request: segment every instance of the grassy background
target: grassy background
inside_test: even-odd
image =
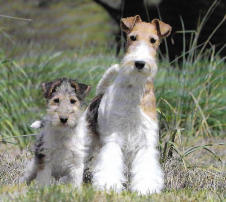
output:
[[[106,14],[96,5],[89,0],[81,1],[67,1],[54,4],[47,9],[39,9],[34,1],[12,0],[6,3],[2,2],[0,10],[2,14],[32,19],[31,22],[0,17],[1,46],[0,51],[0,174],[0,195],[5,200],[32,201],[75,201],[147,201],[151,200],[184,201],[222,201],[225,197],[225,161],[226,151],[224,147],[226,126],[226,77],[225,58],[220,58],[215,52],[214,48],[200,52],[195,48],[197,44],[193,44],[187,58],[183,57],[182,63],[170,62],[166,58],[162,57],[158,64],[159,70],[155,80],[155,86],[160,126],[160,141],[161,159],[166,175],[166,188],[163,194],[144,197],[126,192],[121,194],[97,192],[87,185],[82,192],[75,191],[69,186],[59,185],[41,189],[34,185],[30,187],[13,185],[22,172],[27,159],[31,158],[30,149],[36,132],[29,127],[33,121],[43,116],[45,112],[45,101],[42,95],[40,83],[60,77],[69,77],[91,85],[92,90],[87,100],[87,105],[94,96],[97,83],[106,69],[113,63],[118,63],[121,59],[115,57],[115,49],[108,45],[113,41],[109,31],[115,30]],[[169,159],[172,153],[173,158]]]

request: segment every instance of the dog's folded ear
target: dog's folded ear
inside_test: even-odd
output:
[[[88,94],[90,92],[91,86],[81,83],[79,83],[75,80],[71,80],[70,83],[71,81],[71,86],[74,88],[77,95],[82,101]]]
[[[163,38],[169,36],[171,32],[172,28],[171,26],[163,22],[158,19],[153,19],[151,23],[155,25],[156,27],[157,33],[160,38]]]
[[[61,84],[62,80],[63,79],[57,79],[57,80],[49,82],[45,82],[41,84],[42,89],[44,94],[44,96],[46,99],[50,99],[55,91],[56,91],[56,88]]]
[[[78,83],[79,88],[79,92],[83,99],[84,98],[86,97],[84,96],[87,96],[91,89],[91,86],[81,83]]]
[[[141,22],[142,22],[142,20],[140,16],[138,15],[137,15],[133,17],[122,18],[120,22],[120,26],[122,31],[126,32],[127,34],[132,30],[136,23]]]

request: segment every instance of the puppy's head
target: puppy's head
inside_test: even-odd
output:
[[[90,86],[89,86],[85,84],[79,83],[75,80],[63,78],[61,78],[50,82],[44,83],[43,82],[42,87],[44,94],[44,96],[47,100],[47,119],[49,123],[53,126],[64,127],[68,127],[72,128],[76,126],[79,118],[81,114],[81,105],[84,100],[85,96],[87,95],[90,90]]]
[[[170,35],[171,31],[171,26],[157,19],[155,19],[150,22],[146,22],[142,21],[139,15],[133,17],[123,18],[121,20],[121,30],[126,33],[127,38],[126,49],[126,53],[122,63],[126,66],[133,68],[133,70],[144,74],[149,74],[153,76],[157,73],[156,58],[156,52],[159,46],[162,39]]]

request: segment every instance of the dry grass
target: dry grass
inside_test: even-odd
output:
[[[224,165],[225,159],[222,158],[223,163],[220,163],[216,160],[212,158],[207,154],[205,158],[205,152],[200,151],[192,154],[193,162],[189,168],[185,167],[182,160],[177,156],[175,154],[173,158],[167,160],[163,165],[165,173],[165,190],[169,191],[182,189],[187,188],[191,188],[195,190],[203,189],[207,189],[211,191],[224,191],[226,184],[226,177],[224,169]],[[32,156],[30,150],[32,149],[28,149],[20,150],[17,146],[11,145],[5,145],[1,144],[0,151],[0,185],[7,184],[15,184],[20,176],[22,175],[25,166],[27,162]],[[217,147],[212,149],[218,152],[222,152],[222,157],[226,157],[224,156],[225,151],[223,147],[221,148]],[[208,168],[194,166],[198,160],[200,165],[204,163],[204,162],[210,166]],[[202,156],[202,158],[199,157]]]
[[[25,201],[29,202],[34,201],[76,201],[83,202],[94,201],[103,202],[107,201],[118,202],[126,202],[124,201],[133,202],[162,201],[172,202],[176,201],[180,202],[201,201],[209,202],[223,201],[226,195],[225,188],[226,176],[223,170],[204,169],[199,167],[190,168],[186,169],[181,160],[176,157],[166,161],[163,165],[165,172],[165,181],[166,189],[160,194],[154,194],[150,196],[140,196],[135,193],[125,192],[118,194],[113,192],[109,193],[95,191],[91,186],[84,186],[82,191],[74,190],[71,186],[65,185],[50,186],[42,188],[38,187],[34,184],[28,187],[24,185],[17,186],[17,179],[22,175],[24,168],[27,162],[32,156],[28,149],[20,150],[17,146],[11,145],[4,145],[0,144],[0,201]],[[199,158],[199,155],[193,155],[193,159]]]
[[[20,177],[24,170],[24,168],[27,162],[31,157],[32,156],[28,149],[20,150],[18,146],[16,146],[8,144],[1,144],[0,142],[0,185],[9,184],[13,184],[17,183],[19,177],[19,175]]]
[[[198,167],[188,168],[186,169],[183,164],[181,160],[177,158],[174,158],[167,160],[165,164],[164,163],[165,177],[165,184],[166,190],[177,190],[187,188],[191,188],[195,190],[206,189],[212,191],[218,190],[219,191],[224,191],[226,186],[226,176],[224,171],[217,171],[210,169],[205,169]]]

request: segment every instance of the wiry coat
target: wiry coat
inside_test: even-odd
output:
[[[84,166],[84,157],[85,153],[84,148],[84,136],[80,134],[76,133],[76,129],[78,121],[81,115],[81,103],[89,90],[89,86],[75,82],[74,80],[64,79],[59,79],[52,82],[46,83],[43,85],[45,97],[47,98],[48,102],[47,114],[45,118],[45,122],[40,134],[37,138],[35,146],[35,156],[29,164],[21,181],[25,181],[29,184],[35,178],[40,184],[45,185],[50,184],[53,178],[53,177],[60,182],[73,184],[75,186],[80,186],[82,182]]]
[[[136,191],[141,194],[149,194],[162,191],[164,182],[163,173],[159,161],[159,153],[157,149],[158,137],[158,123],[155,114],[155,109],[150,109],[146,106],[151,106],[155,107],[155,102],[153,105],[149,105],[150,100],[144,99],[147,89],[146,87],[148,83],[152,83],[157,71],[156,61],[155,57],[160,37],[160,28],[167,28],[163,31],[168,32],[171,27],[165,24],[155,26],[155,22],[149,23],[142,22],[138,15],[136,16],[122,20],[122,29],[128,33],[127,52],[120,65],[115,65],[108,69],[97,86],[97,96],[85,112],[78,127],[81,133],[89,134],[90,142],[97,150],[93,168],[93,185],[99,189],[112,189],[116,191],[120,191],[124,189],[124,183],[130,191]],[[91,149],[90,154],[94,153]],[[149,109],[147,112],[143,109]],[[137,36],[132,38],[132,35]]]

